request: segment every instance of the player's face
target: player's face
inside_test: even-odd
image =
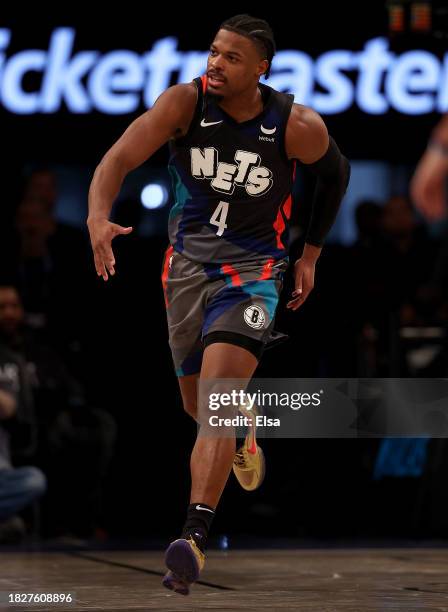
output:
[[[261,75],[265,72],[268,66],[267,60],[263,60],[255,44],[250,39],[235,33],[220,29],[211,45],[207,64],[208,92],[223,97],[228,97],[240,93],[257,84]]]

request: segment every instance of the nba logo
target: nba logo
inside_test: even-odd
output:
[[[253,328],[258,329],[262,328],[265,323],[265,316],[264,312],[262,308],[256,305],[253,305],[245,309],[244,314],[244,319],[247,325]]]

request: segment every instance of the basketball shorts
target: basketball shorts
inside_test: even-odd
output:
[[[167,316],[169,343],[177,376],[194,374],[200,372],[204,348],[212,342],[228,342],[247,348],[259,359],[265,346],[277,342],[279,337],[288,337],[274,331],[274,319],[285,272],[288,266],[288,259],[219,264],[198,263],[186,258],[170,245],[165,252],[162,268],[162,280]]]

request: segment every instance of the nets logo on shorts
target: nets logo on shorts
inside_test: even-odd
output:
[[[245,309],[244,314],[244,319],[247,325],[253,328],[258,329],[262,328],[265,323],[265,316],[264,312],[262,308],[256,305],[253,305]]]

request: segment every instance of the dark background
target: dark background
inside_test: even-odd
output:
[[[167,239],[161,232],[168,210],[158,211],[154,228],[116,241],[117,276],[105,284],[96,277],[86,241],[74,261],[66,251],[61,258],[51,309],[49,337],[85,390],[89,402],[113,415],[118,427],[117,443],[106,482],[101,524],[112,536],[166,537],[178,535],[189,494],[189,455],[196,429],[182,410],[168,345],[160,272]],[[434,483],[426,472],[416,478],[372,478],[380,440],[349,440],[302,439],[264,441],[268,470],[264,487],[252,495],[242,492],[231,478],[216,519],[215,533],[322,537],[444,535],[447,527],[443,514],[443,464]],[[21,49],[46,48],[53,28],[68,25],[77,29],[76,49],[132,49],[139,53],[149,50],[155,40],[170,35],[178,36],[180,50],[206,50],[222,19],[247,10],[267,19],[274,29],[278,49],[299,48],[314,57],[332,49],[361,50],[369,38],[389,35],[387,7],[380,1],[332,4],[321,2],[272,5],[269,9],[227,7],[222,12],[209,4],[152,10],[150,5],[110,7],[96,17],[75,8],[46,14],[43,8],[34,13],[5,15],[0,25],[14,30],[8,55]],[[376,311],[381,340],[377,365],[367,376],[423,376],[403,366],[405,350],[400,344],[398,358],[392,358],[392,346],[399,327],[399,305],[391,297],[390,288],[402,278],[392,275],[385,280],[376,304],[361,297],[370,274],[384,279],[384,271],[390,268],[387,251],[375,252],[366,267],[353,248],[332,239],[323,253],[317,269],[316,288],[304,306],[296,313],[287,312],[284,305],[291,286],[289,278],[278,311],[277,327],[290,335],[289,342],[267,353],[256,375],[262,377],[355,377],[365,375],[362,363],[362,330],[370,307]],[[4,245],[13,231],[14,217],[26,176],[37,166],[55,170],[63,197],[56,207],[61,220],[82,228],[85,220],[88,183],[100,158],[137,115],[109,116],[98,113],[77,116],[64,111],[50,115],[17,116],[0,109],[2,133],[2,194],[1,217]],[[376,117],[354,110],[324,118],[332,135],[350,161],[384,162],[394,178],[397,168],[404,171],[404,196],[408,179],[426,144],[430,131],[440,117],[436,114],[407,116],[394,112]],[[297,199],[293,222],[300,228],[306,226],[313,183],[306,176],[296,187]],[[423,38],[408,34],[392,37],[392,49],[427,48],[440,55],[443,44],[429,35]],[[162,148],[129,183],[133,203],[144,173],[162,173],[168,152]],[[436,242],[425,261],[419,258],[402,263],[408,272],[416,260],[429,274]],[[132,224],[136,208],[123,206],[121,222]],[[79,176],[79,194],[67,204],[66,194]],[[299,231],[290,254],[294,262],[302,245]]]

